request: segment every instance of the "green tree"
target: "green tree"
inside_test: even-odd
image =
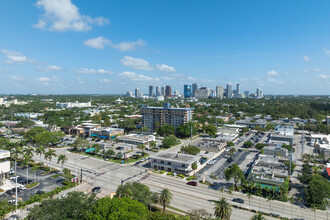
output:
[[[266,219],[262,214],[261,212],[257,212],[257,213],[253,215],[250,219],[253,220],[265,220]]]
[[[214,211],[214,215],[218,218],[222,220],[229,220],[230,218],[231,213],[232,209],[231,206],[223,196],[219,201],[215,202]]]
[[[250,141],[243,142],[245,143],[243,145],[248,148],[252,147],[253,145],[252,141],[248,140]]]
[[[68,161],[68,159],[66,155],[62,154],[61,153],[58,157],[57,164],[61,163],[62,171],[63,173],[63,169],[64,163]]]
[[[287,149],[289,153],[290,151],[291,153],[291,148],[293,153],[294,151],[295,153],[295,148],[292,147],[292,145],[283,144],[281,147]]]
[[[35,126],[35,122],[32,121],[26,118],[24,118],[20,120],[21,121],[14,126],[17,128],[31,128],[34,124]]]
[[[138,182],[134,182],[132,183],[128,182],[123,185],[118,186],[115,197],[121,198],[122,197],[127,197],[131,199],[134,199],[142,203],[146,206],[150,206],[151,204],[149,203],[154,202],[155,195],[151,192],[149,187],[145,185]]]
[[[165,148],[169,148],[176,145],[178,141],[177,142],[177,138],[173,135],[172,135],[165,137],[163,141],[162,142],[163,147]]]
[[[329,198],[330,194],[330,184],[327,179],[317,174],[314,174],[311,179],[308,183],[307,188],[307,198],[308,204],[315,204],[319,205],[324,204],[326,198]]]
[[[208,125],[204,124],[203,127],[203,131],[212,137],[215,137],[215,135],[217,132],[217,127],[213,125],[209,124]]]
[[[230,146],[231,147],[235,145],[232,141],[228,142],[227,141],[227,146]]]
[[[112,149],[108,149],[106,152],[106,157],[110,157],[115,155],[115,153]]]
[[[130,220],[134,220],[147,219],[149,212],[147,208],[141,203],[135,200],[132,200],[126,197],[122,198],[116,198],[110,199],[109,197],[105,197],[98,200],[92,210],[87,216],[87,219],[93,220],[96,219],[105,219]]]
[[[182,153],[193,155],[198,155],[196,154],[200,153],[200,150],[197,146],[189,145],[187,146],[182,146],[180,150]]]
[[[45,148],[43,146],[39,146],[39,147],[35,149],[36,154],[39,155],[40,155],[40,163],[41,161],[41,156],[44,155],[45,151]]]
[[[193,136],[194,134],[195,136],[196,132],[195,124],[191,122],[184,124],[177,127],[176,131],[176,135],[181,138],[183,138],[190,137],[192,133]]]
[[[196,170],[198,167],[198,166],[197,162],[194,162],[191,166],[194,171],[194,176],[196,172]]]
[[[266,146],[268,145],[264,143],[257,143],[255,146],[256,149],[261,150]]]
[[[49,147],[47,153],[46,151],[44,155],[46,160],[49,160],[49,166],[51,172],[51,167],[50,165],[52,158],[57,156],[55,152],[55,150],[54,150]]]
[[[170,204],[170,200],[171,200],[173,196],[169,189],[165,188],[163,188],[159,194],[158,199],[158,203],[163,206],[163,212],[165,212],[165,208]]]
[[[28,180],[29,168],[29,162],[30,160],[33,156],[34,149],[30,146],[28,147],[23,150],[25,163],[26,164],[27,174],[27,183],[25,184],[28,184]]]
[[[233,147],[229,149],[231,150],[228,151],[228,154],[232,160],[233,158],[233,156],[236,151],[236,148]]]
[[[234,164],[225,170],[225,177],[227,181],[234,179],[234,186],[237,191],[237,185],[239,181],[244,181],[244,176],[242,171],[237,164]]]
[[[175,129],[172,125],[166,124],[165,124],[161,126],[157,129],[157,134],[161,136],[167,136],[173,134],[174,134],[175,130]]]
[[[95,195],[84,194],[83,192],[69,192],[67,197],[63,198],[57,198],[42,200],[40,205],[34,206],[29,213],[27,219],[31,220],[50,219],[74,219],[78,220],[82,219],[86,219],[86,217],[93,209],[95,202],[96,202]]]

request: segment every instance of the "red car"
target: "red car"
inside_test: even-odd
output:
[[[195,181],[191,181],[186,183],[189,185],[196,186],[197,186],[197,182]]]

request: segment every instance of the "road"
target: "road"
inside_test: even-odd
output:
[[[139,167],[128,164],[118,164],[90,157],[88,158],[79,154],[69,152],[64,148],[56,149],[57,154],[64,154],[68,157],[68,161],[63,166],[69,168],[75,174],[76,167],[75,163],[77,160],[77,167],[84,170],[83,175],[83,180],[90,184],[90,187],[97,186],[101,186],[102,192],[109,193],[109,175],[110,177],[110,186],[111,192],[115,192],[122,180],[127,181],[138,181],[146,184],[154,191],[158,192],[164,187],[168,188],[173,192],[174,197],[170,205],[186,211],[193,209],[197,209],[204,208],[211,213],[213,213],[213,206],[211,200],[218,200],[221,196],[231,200],[237,197],[245,200],[244,207],[249,208],[248,199],[246,195],[234,192],[234,196],[226,193],[222,193],[200,183],[197,187],[186,185],[186,181],[174,177],[164,176],[147,172],[145,167]],[[268,201],[263,198],[253,196],[250,200],[250,209],[259,210],[266,212],[271,212],[288,218],[297,217],[308,219],[314,219],[314,213],[317,220],[327,219],[327,212],[317,210],[315,213],[310,209],[286,202],[274,201]],[[246,217],[250,212],[238,214],[243,210],[234,209],[234,215],[239,215],[231,219],[243,219],[238,217],[241,215]],[[61,170],[61,166],[55,162],[56,158],[54,158],[50,165]],[[35,161],[39,161],[39,157],[35,156]],[[48,161],[42,160],[43,162],[48,164]]]

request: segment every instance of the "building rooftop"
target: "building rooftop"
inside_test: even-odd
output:
[[[293,126],[285,125],[277,125],[274,130],[274,133],[277,134],[282,135],[293,136],[294,134],[294,128]]]
[[[154,159],[158,159],[169,160],[183,163],[187,163],[189,164],[199,160],[200,157],[198,156],[185,154],[181,154],[172,152],[160,152],[154,155],[150,156],[150,158]]]

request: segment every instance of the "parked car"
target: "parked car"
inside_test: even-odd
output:
[[[187,184],[193,186],[197,186],[197,182],[195,181],[190,181],[188,182],[187,183]]]
[[[244,200],[240,198],[235,198],[231,201],[243,204],[244,202]]]
[[[39,190],[34,194],[41,195],[45,193],[45,192],[41,190]]]
[[[101,192],[101,187],[95,187],[92,189],[92,193],[96,194]]]

